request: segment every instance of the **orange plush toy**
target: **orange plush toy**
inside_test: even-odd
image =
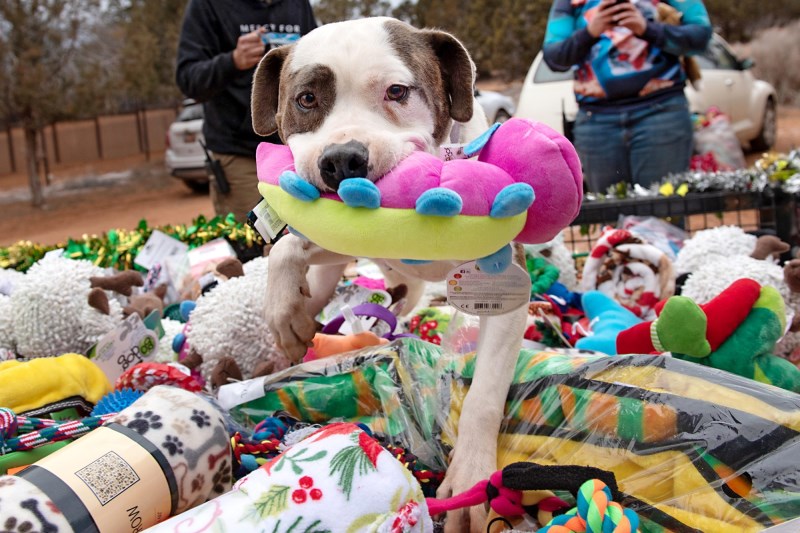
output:
[[[368,347],[386,344],[390,343],[387,339],[379,337],[370,331],[348,335],[338,335],[319,333],[316,334],[313,340],[313,346],[309,348],[303,360],[305,362],[319,359]]]

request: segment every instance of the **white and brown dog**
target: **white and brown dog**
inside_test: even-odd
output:
[[[416,149],[436,153],[440,144],[451,141],[466,142],[484,131],[488,126],[482,110],[474,101],[474,66],[464,46],[452,36],[441,31],[420,30],[390,18],[370,18],[320,26],[295,44],[271,50],[261,61],[255,74],[252,97],[254,131],[265,136],[276,131],[293,152],[298,174],[322,190],[337,190],[342,180],[357,176],[376,181]],[[502,316],[482,317],[475,375],[459,421],[457,442],[440,497],[464,491],[496,470],[496,443],[507,395],[522,339],[527,311],[524,307]],[[328,301],[350,260],[291,235],[280,240],[270,252],[266,320],[279,346],[294,360],[301,359],[315,333],[314,317]],[[407,285],[410,306],[421,296],[425,281],[441,281],[459,262],[437,262],[413,266],[396,260],[374,259],[385,273],[387,286]],[[476,507],[468,512],[452,512],[447,519],[447,531],[482,530],[486,512]],[[515,261],[524,263],[518,246]]]

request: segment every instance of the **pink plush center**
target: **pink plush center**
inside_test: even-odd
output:
[[[435,187],[444,187],[457,193],[463,200],[462,215],[487,216],[490,212],[493,199],[505,186],[513,184],[514,180],[501,168],[484,162],[465,160],[456,160],[445,163],[433,155],[423,152],[414,152],[376,183],[381,195],[381,207],[404,209],[414,209],[417,200],[422,193]],[[295,171],[291,151],[287,146],[264,143],[258,146],[257,159],[259,180],[277,186],[280,174],[287,170]],[[321,197],[341,201],[336,193],[323,193]]]

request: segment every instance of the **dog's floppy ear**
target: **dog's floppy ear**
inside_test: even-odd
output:
[[[475,69],[474,65],[465,47],[453,35],[437,30],[425,30],[424,34],[438,59],[440,69],[446,92],[450,99],[450,117],[459,122],[467,122],[472,118],[473,112]]]
[[[280,74],[286,58],[292,49],[293,45],[285,45],[271,50],[261,59],[254,74],[251,98],[252,122],[254,131],[259,135],[266,136],[274,133],[279,129],[278,118],[279,90]]]

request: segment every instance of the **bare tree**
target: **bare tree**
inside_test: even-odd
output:
[[[82,37],[81,30],[96,12],[98,0],[3,0],[0,4],[0,116],[7,122],[21,124],[24,131],[28,174],[33,206],[42,207],[45,202],[38,162],[43,158],[41,147],[37,141],[41,129],[62,116],[71,86],[77,82],[77,71],[69,67]]]

